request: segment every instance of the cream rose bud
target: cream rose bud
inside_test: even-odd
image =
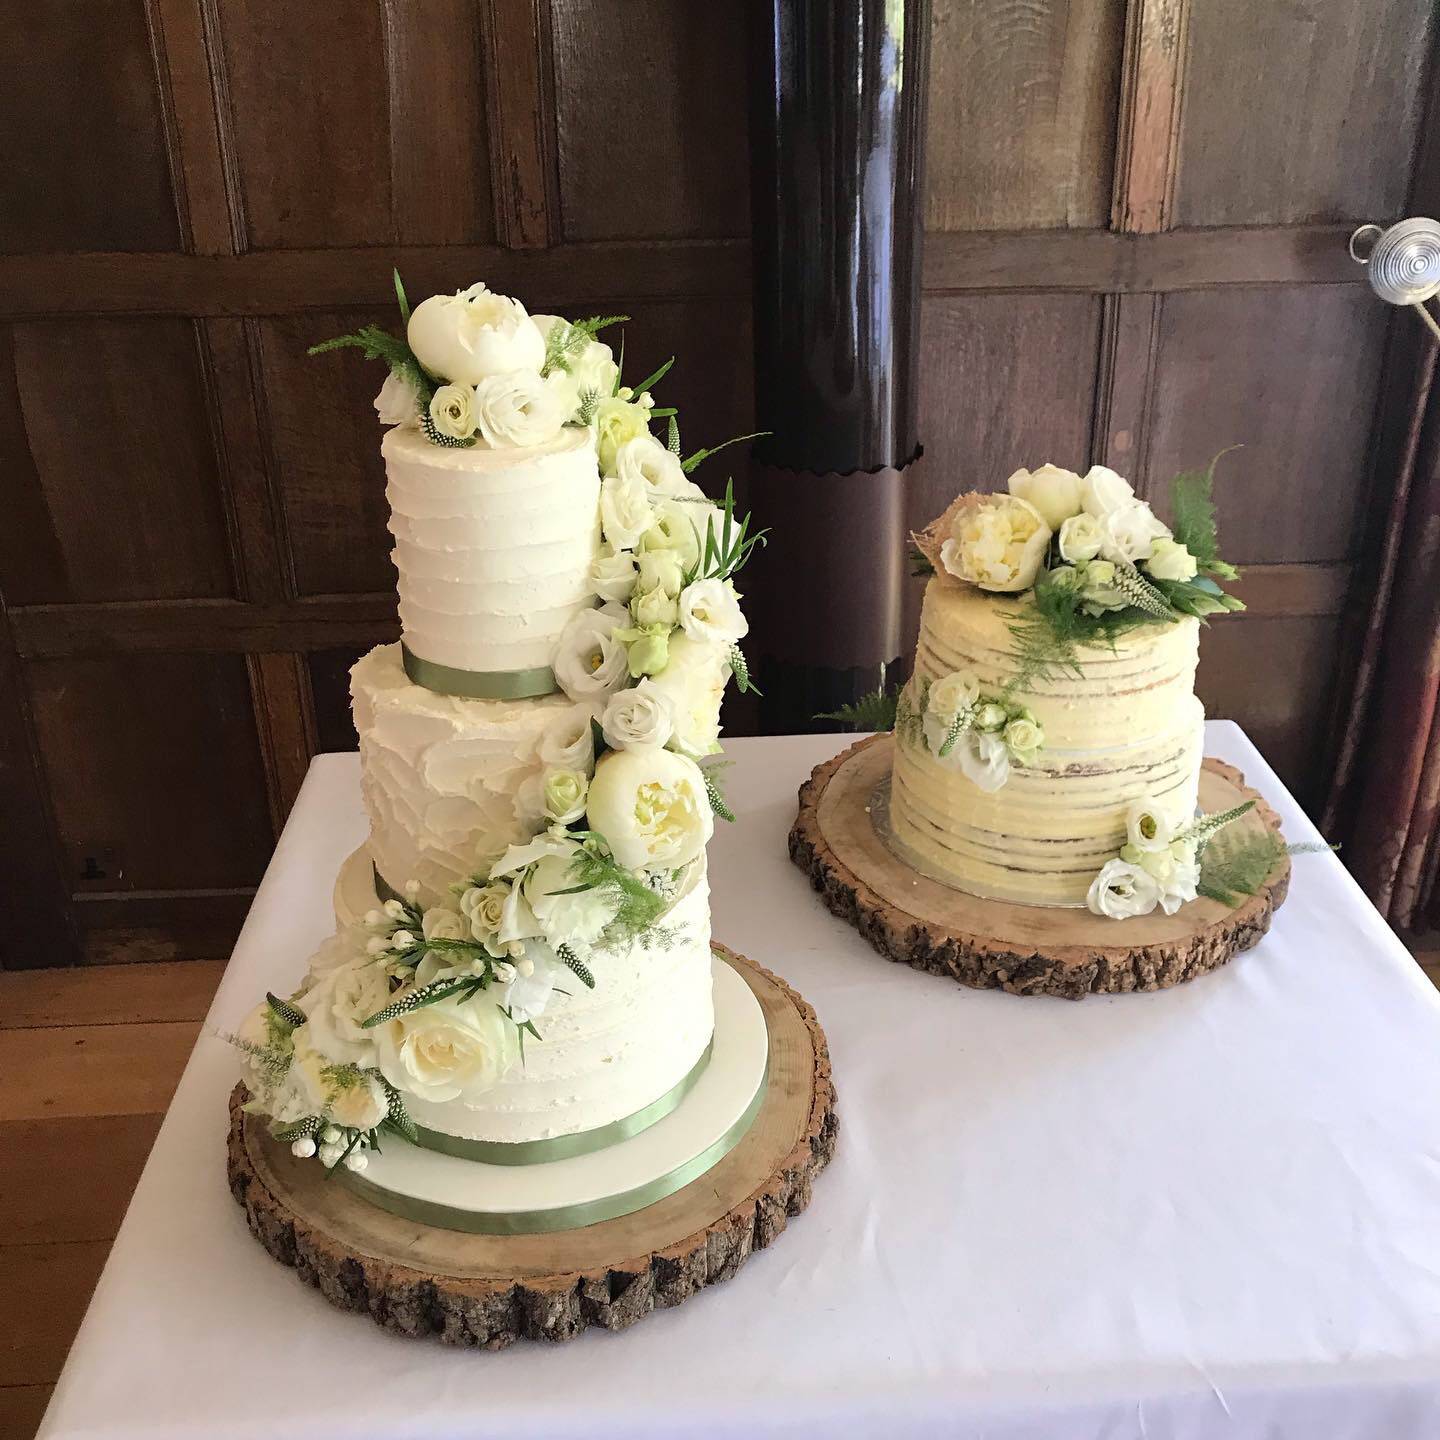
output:
[[[615,549],[634,549],[655,519],[651,504],[651,492],[644,482],[633,477],[626,479],[611,475],[602,481],[600,507],[602,527],[605,540]]]
[[[628,678],[629,661],[625,645],[614,632],[630,618],[622,608],[608,605],[600,608],[578,612],[567,624],[560,637],[553,667],[557,681],[569,697],[576,700],[598,699],[622,687]]]
[[[685,475],[680,459],[650,433],[625,441],[616,451],[616,474],[622,478],[639,478],[656,496],[703,497],[703,491]]]
[[[1167,851],[1175,840],[1174,827],[1165,813],[1151,801],[1139,799],[1131,803],[1126,816],[1127,842],[1139,851]]]
[[[541,445],[553,439],[559,432],[566,418],[562,403],[534,371],[517,371],[486,377],[475,389],[475,426],[489,448],[521,448]]]
[[[1107,466],[1094,465],[1081,480],[1081,503],[1085,512],[1097,518],[1103,518],[1115,509],[1134,500],[1134,492],[1128,481]]]
[[[636,556],[632,551],[615,549],[607,545],[606,552],[596,557],[591,568],[591,583],[595,593],[604,600],[627,604],[637,586],[639,575]]]
[[[1065,520],[1078,514],[1081,509],[1081,484],[1079,475],[1046,462],[1034,471],[1019,469],[1009,477],[1007,484],[1010,494],[1028,502],[1038,511],[1052,530],[1059,529]]]
[[[1087,895],[1087,906],[1094,913],[1111,918],[1121,919],[1146,914],[1153,910],[1160,900],[1160,889],[1154,878],[1138,865],[1116,857],[1107,862],[1092,883]]]
[[[460,912],[468,922],[471,937],[489,948],[497,939],[504,916],[504,906],[509,893],[509,886],[493,882],[482,886],[471,886],[463,892],[460,898]]]
[[[976,710],[975,723],[977,729],[986,733],[1001,732],[1005,727],[1009,718],[1008,713],[1003,705],[990,701],[981,704]]]
[[[1198,571],[1197,562],[1186,546],[1167,536],[1163,536],[1154,540],[1147,566],[1150,575],[1158,579],[1181,582],[1193,579]]]
[[[1058,544],[1061,557],[1071,564],[1094,559],[1099,556],[1106,537],[1102,522],[1090,514],[1083,512],[1065,520],[1059,528]]]
[[[1136,500],[1113,508],[1100,522],[1104,538],[1101,554],[1110,561],[1135,563],[1149,559],[1156,539],[1169,538],[1170,532],[1145,502]]]
[[[695,581],[680,594],[678,612],[679,623],[687,637],[699,643],[719,645],[727,648],[748,635],[748,623],[740,607],[738,596],[731,581],[709,578]]]
[[[1012,760],[1023,765],[1033,765],[1044,743],[1043,730],[1031,716],[1022,715],[1011,719],[1006,725],[1002,733],[1003,740]]]
[[[459,911],[440,906],[436,906],[424,912],[422,919],[422,934],[426,941],[438,939],[453,940],[461,940],[470,938],[468,921]]]
[[[566,768],[551,768],[545,772],[541,787],[543,802],[547,818],[555,824],[568,824],[584,816],[588,783],[586,775],[580,771]]]
[[[700,855],[713,832],[713,817],[702,774],[695,762],[671,751],[651,748],[609,752],[600,759],[590,791],[589,816],[592,828],[605,837],[618,863],[630,870],[675,869]]]
[[[418,423],[418,391],[412,380],[398,371],[391,371],[376,397],[374,404],[380,422],[386,426],[411,425]]]
[[[677,554],[672,550],[662,549],[643,551],[638,556],[638,582],[641,590],[659,589],[672,596],[678,596],[684,587],[684,571]]]
[[[722,700],[730,673],[728,653],[724,647],[693,640],[682,631],[669,639],[666,665],[651,680],[654,688],[669,699],[673,708],[674,728],[669,745],[691,756],[705,756],[718,749]]]
[[[666,498],[656,503],[652,524],[640,539],[641,552],[672,550],[685,570],[693,569],[700,557],[708,529],[713,523],[718,530],[722,513],[712,504]]]
[[[503,1078],[513,1062],[518,1049],[514,1028],[492,1003],[482,997],[461,1003],[453,998],[418,1008],[380,1028],[379,1067],[386,1079],[405,1095],[431,1102],[478,1099]]]
[[[600,400],[596,410],[594,421],[600,470],[603,476],[617,475],[618,452],[625,443],[638,437],[649,435],[649,409],[613,395]]]
[[[926,710],[932,713],[944,716],[954,716],[968,711],[978,703],[980,693],[978,680],[972,671],[954,671],[931,684],[927,697]]]
[[[630,609],[636,625],[642,627],[672,627],[677,623],[678,607],[675,597],[664,590],[658,588],[648,591],[638,591],[632,598]]]
[[[601,717],[602,732],[607,743],[612,749],[619,750],[648,747],[662,747],[667,744],[674,730],[674,710],[670,698],[659,689],[653,680],[645,679],[633,688],[622,690],[611,697]]]
[[[450,382],[473,387],[489,376],[521,370],[539,371],[545,359],[545,339],[518,300],[492,293],[481,283],[452,295],[431,296],[413,309],[407,329],[407,339],[413,352],[430,374]]]
[[[465,384],[445,384],[436,389],[429,403],[429,414],[436,431],[452,439],[470,439],[476,430],[475,391]]]

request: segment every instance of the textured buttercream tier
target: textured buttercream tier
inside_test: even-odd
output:
[[[470,876],[481,862],[544,828],[538,808],[538,786],[524,784],[542,770],[541,748],[551,743],[561,747],[589,722],[563,694],[518,701],[464,699],[435,693],[411,682],[404,672],[398,644],[372,649],[350,672],[353,713],[360,744],[362,794],[371,824],[369,850],[382,877],[397,889],[413,879],[420,882],[422,902],[429,904],[448,897],[449,886]]]
[[[1033,766],[1013,764],[1004,787],[987,794],[951,765],[941,764],[915,731],[897,734],[890,814],[891,831],[900,848],[929,875],[983,897],[1040,905],[1080,905],[1096,873],[1124,844],[1126,813],[1133,800],[1148,796],[1178,819],[1194,813],[1203,751],[1203,708],[1193,692],[1199,624],[1187,618],[1175,624],[1143,627],[1117,641],[1116,647],[1081,651],[1081,676],[1058,675],[1009,693],[1008,698],[1030,709],[1045,730],[1045,746]],[[913,687],[957,670],[974,671],[983,693],[999,695],[1019,671],[1008,624],[1027,602],[1004,599],[936,578],[926,590]]]
[[[551,665],[560,632],[576,612],[594,603],[589,574],[599,547],[599,478],[593,439],[588,429],[571,427],[545,445],[523,449],[450,448],[433,445],[416,430],[390,429],[383,442],[403,637],[412,654],[438,664],[473,671],[511,671]]]

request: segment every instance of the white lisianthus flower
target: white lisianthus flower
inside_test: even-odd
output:
[[[514,1030],[492,1001],[481,997],[461,1003],[455,997],[413,1010],[380,1028],[379,1067],[385,1078],[403,1094],[431,1102],[478,1099],[502,1079],[512,1063],[518,1048]]]
[[[598,699],[622,687],[628,679],[628,657],[624,643],[615,636],[616,628],[629,619],[624,610],[608,606],[579,612],[568,622],[560,637],[553,668],[557,681],[568,696],[575,700]]]
[[[1184,904],[1194,900],[1198,893],[1200,870],[1197,849],[1193,842],[1177,841],[1170,848],[1168,853],[1172,866],[1160,899],[1161,907],[1167,915],[1173,914]]]
[[[1060,527],[1058,541],[1060,554],[1063,559],[1071,564],[1092,560],[1099,556],[1106,539],[1106,533],[1101,521],[1086,512],[1082,512],[1065,520]]]
[[[1113,470],[1101,465],[1094,465],[1081,480],[1081,501],[1084,511],[1098,519],[1103,519],[1112,511],[1135,500],[1134,492],[1129,482]]]
[[[611,887],[576,890],[573,854],[546,856],[532,867],[522,882],[524,894],[547,943],[553,948],[562,944],[583,948],[593,945],[616,916],[621,902]]]
[[[1154,540],[1151,552],[1147,562],[1147,569],[1154,578],[1172,581],[1188,581],[1196,577],[1198,569],[1196,560],[1184,544],[1176,541],[1167,534]]]
[[[384,965],[370,960],[361,960],[332,970],[297,999],[296,1004],[307,1017],[307,1041],[326,1063],[367,1066],[374,1063],[375,1031],[362,1029],[363,1021],[386,1006],[390,1000],[389,979]]]
[[[1102,558],[1116,562],[1128,562],[1132,564],[1149,559],[1156,540],[1170,537],[1170,531],[1155,515],[1147,503],[1138,500],[1113,508],[1100,523],[1105,538],[1101,551]]]
[[[701,555],[708,529],[713,521],[717,531],[721,522],[721,512],[714,504],[668,498],[659,501],[654,508],[653,522],[640,539],[639,547],[642,552],[663,550],[673,552],[684,570],[695,567]]]
[[[418,392],[412,380],[398,372],[391,370],[375,399],[374,406],[381,424],[388,426],[414,425],[418,423]]]
[[[654,521],[650,490],[641,479],[610,476],[602,480],[600,507],[602,530],[606,541],[615,549],[624,550],[634,549]]]
[[[979,588],[1000,593],[1013,593],[1031,588],[1046,554],[1052,532],[1039,511],[1029,503],[1011,495],[979,495],[958,510],[952,522],[951,535],[941,545],[941,564],[947,572]]]
[[[601,399],[596,409],[594,421],[599,463],[602,476],[610,477],[618,475],[618,452],[625,443],[638,437],[649,436],[649,408],[617,396],[608,396]]]
[[[636,626],[644,628],[656,627],[673,628],[677,622],[679,608],[676,598],[663,589],[658,587],[648,591],[638,591],[632,596],[630,611]]]
[[[700,855],[713,833],[713,816],[700,769],[692,760],[667,750],[650,748],[610,752],[600,759],[590,791],[589,815],[591,826],[606,839],[618,863],[630,870],[677,869]]]
[[[435,429],[441,434],[454,439],[470,439],[476,430],[475,391],[466,385],[452,383],[437,387],[429,403],[429,414]]]
[[[1007,487],[1010,494],[1030,503],[1040,514],[1052,531],[1059,529],[1065,521],[1081,512],[1081,480],[1075,472],[1047,463],[1034,470],[1019,469],[1008,478]]]
[[[687,637],[696,642],[728,647],[736,643],[748,633],[748,623],[739,605],[739,599],[732,582],[710,578],[697,580],[681,592],[679,603],[679,623]]]
[[[1126,817],[1127,843],[1140,852],[1156,851],[1167,851],[1176,839],[1174,826],[1163,810],[1149,799],[1138,799],[1129,806]]]
[[[615,469],[618,477],[625,479],[639,479],[657,496],[666,496],[703,498],[703,490],[686,476],[680,460],[649,432],[623,442],[616,451]]]
[[[541,784],[542,798],[547,819],[553,823],[565,825],[579,819],[585,812],[588,778],[581,770],[555,767],[545,770]]]
[[[608,745],[616,750],[666,746],[674,730],[674,709],[670,698],[649,678],[634,687],[619,691],[609,699],[601,718],[602,731]]]
[[[475,411],[476,427],[487,446],[493,449],[509,447],[520,448],[541,445],[558,435],[566,417],[561,403],[535,372],[522,370],[485,377],[475,388]]]
[[[570,351],[566,358],[568,369],[555,368],[546,378],[546,383],[560,403],[566,419],[572,418],[578,410],[584,393],[592,390],[597,396],[606,397],[614,393],[618,372],[611,346],[592,338],[578,352]],[[568,327],[570,322],[561,317],[552,315],[533,315],[531,319],[546,341],[555,326]]]
[[[370,923],[383,923],[383,915],[377,911],[375,922],[371,922],[368,915],[362,924],[343,927],[327,939],[312,953],[307,966],[307,986],[338,966],[349,964],[366,952]]]
[[[682,631],[669,638],[667,664],[649,683],[671,702],[674,726],[669,746],[693,757],[711,754],[719,748],[720,714],[724,691],[730,675],[729,657],[726,647],[693,640]]]
[[[671,549],[642,550],[638,557],[639,589],[644,590],[661,590],[677,598],[684,587],[684,571],[677,553]]]
[[[452,383],[473,387],[490,376],[521,370],[538,371],[544,362],[545,341],[520,301],[492,293],[481,283],[451,295],[432,295],[413,309],[407,329],[408,344],[427,371]]]
[[[523,969],[517,965],[515,974],[496,996],[498,1006],[509,1013],[513,1022],[518,1025],[540,1018],[545,1012],[554,992],[556,979],[568,972],[549,958],[539,946],[526,946],[527,966]]]
[[[548,726],[538,746],[538,757],[543,764],[581,771],[588,778],[594,767],[594,739],[591,721],[594,712],[588,704],[573,707]]]
[[[945,675],[931,685],[926,699],[926,711],[949,719],[978,705],[980,695],[979,681],[972,671],[962,670]]]
[[[960,736],[951,755],[954,764],[977,788],[987,793],[993,793],[1003,787],[1008,780],[1010,771],[1010,757],[1002,735],[998,733],[978,731],[971,729]]]
[[[636,555],[630,550],[617,550],[608,544],[592,564],[590,577],[593,590],[601,599],[627,605],[636,588],[639,574]]]
[[[1096,876],[1087,893],[1087,906],[1093,913],[1110,918],[1121,919],[1150,913],[1160,901],[1160,890],[1154,878],[1138,865],[1116,857],[1109,861]]]
[[[471,938],[469,923],[460,911],[441,906],[437,906],[425,911],[422,917],[422,935],[426,941],[437,939],[462,940]]]
[[[511,844],[491,867],[489,878],[494,882],[517,876],[542,859],[551,856],[573,857],[580,843],[561,830],[552,830],[539,834],[523,844]]]
[[[1043,730],[1033,717],[1027,714],[1020,714],[1009,720],[1001,734],[1012,762],[1023,765],[1033,765],[1044,744]]]
[[[504,906],[509,893],[509,887],[493,882],[482,886],[471,886],[462,893],[460,899],[460,913],[469,926],[469,937],[484,945],[496,957],[504,951],[497,938],[504,919]]]

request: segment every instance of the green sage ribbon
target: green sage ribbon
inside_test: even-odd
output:
[[[411,1222],[474,1234],[518,1235],[578,1229],[635,1212],[666,1199],[706,1173],[737,1146],[749,1130],[764,1103],[768,1085],[769,1067],[768,1056],[765,1073],[745,1111],[719,1138],[699,1154],[663,1175],[620,1194],[589,1201],[531,1211],[511,1212],[473,1211],[391,1192],[353,1172],[336,1167],[338,1178],[375,1206]]]
[[[513,671],[472,671],[444,665],[414,655],[402,640],[401,644],[403,668],[409,679],[432,692],[467,698],[514,700],[544,696],[555,692],[560,688],[549,665]]]

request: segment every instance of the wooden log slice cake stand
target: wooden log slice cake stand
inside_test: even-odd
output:
[[[977,898],[922,875],[893,853],[884,837],[893,736],[882,734],[866,738],[815,771],[799,791],[799,814],[788,839],[791,858],[810,878],[829,909],[853,925],[887,958],[979,988],[999,988],[1017,994],[1083,998],[1086,994],[1152,990],[1176,985],[1218,967],[1259,941],[1286,895],[1291,862],[1282,856],[1259,891],[1234,909],[1203,897],[1185,905],[1172,917],[1157,911],[1117,922],[1080,908],[1033,907]],[[1206,757],[1200,779],[1200,807],[1204,813],[1220,812],[1254,797],[1258,805],[1233,825],[1279,833],[1279,818],[1231,765]]]
[[[446,1343],[496,1350],[521,1338],[567,1340],[592,1325],[621,1330],[660,1307],[674,1306],[735,1273],[755,1249],[766,1247],[809,1203],[813,1179],[832,1158],[838,1125],[826,1038],[810,1005],[782,980],[758,965],[717,945],[716,952],[744,978],[762,1009],[769,1035],[769,1065],[764,1100],[741,1141],[701,1177],[646,1208],[583,1228],[519,1235],[471,1234],[400,1218],[369,1203],[310,1160],[300,1160],[268,1135],[264,1120],[244,1114],[242,1085],[230,1096],[229,1185],[253,1233],[266,1250],[342,1309],[368,1313],[383,1327],[409,1336],[437,1336]]]

